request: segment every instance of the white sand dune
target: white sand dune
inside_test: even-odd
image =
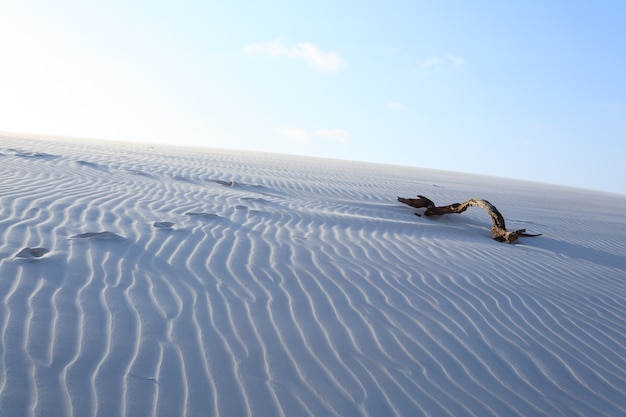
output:
[[[0,416],[625,416],[626,408],[626,196],[492,178],[410,168],[240,152],[0,136]],[[415,210],[397,203],[396,196],[411,197],[422,193],[442,205],[477,197],[488,199],[503,213],[509,228],[544,234],[512,245],[491,240],[489,216],[480,209],[438,218],[414,217]]]

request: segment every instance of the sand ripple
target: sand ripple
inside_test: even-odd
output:
[[[509,218],[533,220],[532,229],[545,236],[514,246],[491,241],[488,221],[480,211],[438,219],[418,218],[394,201],[395,196],[427,192],[439,201],[459,201],[473,196],[449,174],[412,169],[220,151],[194,151],[101,144],[56,143],[21,139],[18,151],[11,138],[0,138],[0,268],[0,415],[299,416],[618,416],[626,414],[626,287],[624,283],[625,216],[612,210],[625,204],[624,197],[599,194],[588,200],[595,215],[557,212],[571,191],[550,188],[542,200],[524,199],[528,184],[484,183],[484,195]],[[518,186],[518,201],[530,201],[527,208],[508,203]]]

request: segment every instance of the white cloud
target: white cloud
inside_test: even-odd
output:
[[[394,110],[404,111],[408,110],[408,107],[402,103],[393,101],[389,101],[391,102],[387,102],[385,106],[389,109]]]
[[[335,52],[325,52],[320,50],[313,43],[303,42],[298,43],[294,46],[288,46],[280,39],[276,40],[250,44],[244,47],[244,53],[249,56],[260,56],[276,58],[281,57],[285,57],[303,60],[323,72],[335,72],[345,67],[345,62],[341,55]]]
[[[455,67],[464,66],[465,62],[464,58],[450,54],[445,55],[429,57],[425,59],[418,60],[418,66],[422,69],[431,69],[443,66],[451,66]]]
[[[299,143],[306,144],[310,143],[312,134],[308,130],[293,128],[284,127],[278,129],[278,132],[284,137],[291,141]]]
[[[603,102],[598,106],[603,110],[618,113],[624,112],[626,109],[626,107],[622,104],[618,102]]]
[[[449,54],[444,57],[447,62],[452,64],[454,66],[461,66],[465,64],[465,62],[464,58]]]
[[[313,137],[317,136],[318,137],[333,140],[342,143],[347,143],[349,140],[349,133],[344,129],[339,128],[323,129],[319,129],[314,131],[303,129],[286,127],[278,128],[278,133],[289,140],[296,143],[307,144],[311,143]]]
[[[278,57],[287,53],[287,49],[281,40],[276,40],[274,41],[268,41],[251,44],[244,47],[244,53],[250,56],[261,56]]]
[[[348,132],[344,129],[338,128],[334,128],[332,129],[321,129],[316,131],[317,135],[323,137],[337,141],[341,143],[347,143],[349,140],[349,136]]]

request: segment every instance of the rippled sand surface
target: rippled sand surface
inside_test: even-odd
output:
[[[1,135],[0,140],[0,416],[624,416],[626,410],[626,196],[448,172],[280,155],[75,140],[52,140]],[[443,205],[478,197],[491,201],[505,217],[508,227],[544,235],[509,244],[492,241],[488,214],[479,209],[437,218],[418,217],[395,199],[423,194]]]

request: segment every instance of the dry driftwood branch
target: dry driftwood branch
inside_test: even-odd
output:
[[[454,213],[461,213],[471,206],[479,207],[487,211],[491,218],[493,223],[491,230],[494,239],[500,242],[506,242],[511,243],[517,240],[521,236],[538,236],[541,234],[527,234],[524,228],[522,229],[510,232],[506,230],[505,222],[503,217],[496,207],[484,199],[476,198],[472,198],[462,203],[456,203],[446,206],[441,206],[437,207],[431,200],[424,196],[418,195],[418,199],[410,198],[406,198],[398,197],[398,201],[416,208],[426,208],[424,216],[433,216]]]

